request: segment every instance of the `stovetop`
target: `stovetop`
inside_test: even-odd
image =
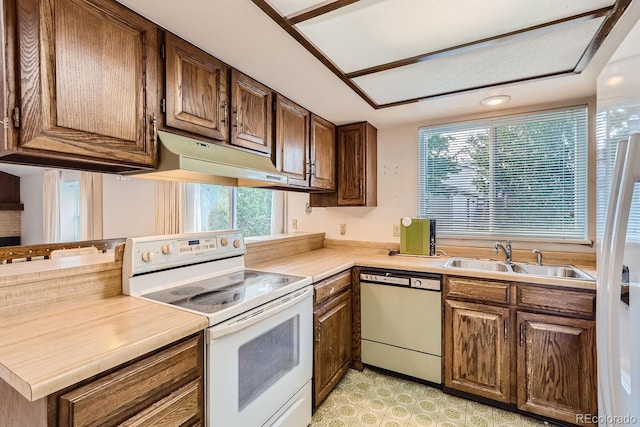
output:
[[[254,270],[243,270],[241,271],[213,277],[166,289],[141,295],[141,297],[206,314],[213,314],[229,308],[243,304],[251,304],[252,300],[258,301],[268,295],[306,279],[302,277]]]

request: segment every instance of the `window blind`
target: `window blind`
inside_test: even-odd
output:
[[[587,241],[587,156],[588,150],[587,109],[584,105],[561,110],[554,110],[425,128],[419,129],[419,217],[436,218],[439,235],[462,237],[488,237],[527,238],[558,241]]]
[[[596,150],[597,160],[596,193],[597,227],[598,239],[602,238],[606,216],[617,147],[620,140],[627,140],[632,132],[640,132],[640,103],[623,106],[619,106],[598,112],[596,119]],[[640,187],[636,184],[632,201],[626,240],[633,242],[640,242]]]

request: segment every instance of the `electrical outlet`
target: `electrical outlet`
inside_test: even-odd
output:
[[[393,227],[393,236],[395,237],[399,237],[400,235],[400,225],[398,224],[394,224]]]
[[[345,235],[346,233],[346,224],[340,224],[340,235]]]
[[[298,222],[295,218],[291,220],[291,227],[292,231],[296,231],[298,226]]]

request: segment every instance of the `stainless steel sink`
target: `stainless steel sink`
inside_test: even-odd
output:
[[[510,272],[512,271],[507,264],[498,261],[488,260],[473,259],[461,258],[452,258],[443,266],[448,267],[462,268],[487,271]]]
[[[469,258],[460,258],[454,257],[445,263],[444,267],[460,268],[476,270],[513,273],[547,277],[552,277],[568,279],[595,281],[593,277],[576,267],[569,265],[541,265],[522,263],[506,263],[501,261]]]
[[[595,281],[595,279],[583,271],[573,266],[567,265],[542,265],[519,263],[515,263],[511,266],[514,273],[542,276],[564,278]]]

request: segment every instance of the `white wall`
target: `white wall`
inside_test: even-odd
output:
[[[415,217],[418,212],[418,143],[418,125],[407,125],[400,127],[394,127],[378,131],[378,204],[376,208],[355,207],[325,208],[312,208],[312,214],[305,214],[305,206],[309,199],[307,194],[290,192],[288,196],[288,225],[291,232],[291,219],[297,219],[299,231],[326,232],[326,238],[370,241],[399,242],[399,238],[393,236],[393,224],[398,224],[401,217],[408,216]],[[340,237],[339,230],[340,224],[346,224],[346,234]]]
[[[155,217],[156,181],[152,180],[131,178],[127,180],[119,180],[117,175],[104,174],[103,179],[103,235],[104,239],[114,238],[142,236],[155,234]]]
[[[20,190],[21,200],[24,205],[24,210],[22,213],[21,224],[21,243],[25,245],[40,244],[44,242],[43,218],[43,174],[41,173],[21,177],[20,182]]]

